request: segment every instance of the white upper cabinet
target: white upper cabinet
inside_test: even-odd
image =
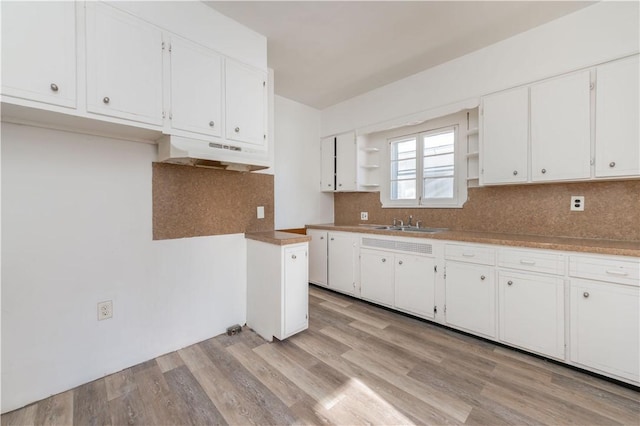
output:
[[[640,137],[639,80],[640,72],[638,55],[630,58],[606,64],[596,69],[596,98],[595,173],[596,177],[606,177],[640,175]]]
[[[76,2],[40,2],[36,3],[12,1],[2,3],[2,94],[18,98],[71,108],[76,108]]]
[[[192,132],[218,137],[222,136],[222,57],[215,52],[175,36],[172,36],[170,45],[171,69],[170,79],[171,97],[170,122],[172,128]]]
[[[349,132],[321,140],[321,188],[323,192],[344,191],[357,191],[357,176],[358,172],[357,159],[357,146],[355,132]]]
[[[528,174],[527,170],[529,127],[529,90],[525,87],[499,93],[482,98],[482,146],[480,184],[497,184],[527,182]]]
[[[226,135],[227,139],[250,144],[257,147],[266,147],[266,129],[267,77],[266,73],[226,58],[225,65],[226,111]]]
[[[157,28],[128,14],[98,2],[86,2],[87,22],[86,34],[87,52],[87,110],[91,112],[156,125],[162,125],[162,32]]]
[[[591,142],[590,135],[590,71],[585,71],[550,80],[531,86],[530,98],[531,106],[531,161],[533,181],[548,181],[585,179],[590,177]]]

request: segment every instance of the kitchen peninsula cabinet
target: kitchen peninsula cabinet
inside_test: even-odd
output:
[[[2,2],[2,85],[1,92],[3,97],[7,96],[70,108],[76,108],[76,2],[39,2],[35,8],[33,2]]]
[[[640,88],[639,79],[640,71],[638,54],[632,57],[602,65],[596,68],[597,78],[596,82],[595,177],[640,176],[640,125],[638,119],[640,115]]]
[[[309,282],[320,286],[327,287],[328,283],[328,235],[327,231],[321,230],[309,229],[305,232],[311,237],[311,241],[309,243]]]
[[[162,111],[162,79],[163,39],[161,30],[131,15],[99,2],[86,2],[87,27],[86,31],[87,57],[87,112],[115,117],[159,126],[163,123]]]
[[[267,341],[272,341],[274,337],[281,340],[308,328],[308,236],[277,232],[270,232],[247,234],[247,325]]]
[[[170,113],[169,117],[172,128],[204,135],[218,137],[222,136],[222,57],[215,52],[173,35],[170,44]]]

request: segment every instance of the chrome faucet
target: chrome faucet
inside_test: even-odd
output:
[[[394,218],[393,221],[393,227],[398,226],[397,223],[399,222],[400,224],[399,226],[402,227],[404,226],[404,222],[400,219]]]
[[[419,229],[422,222],[421,220],[417,220],[416,223],[416,228]]]

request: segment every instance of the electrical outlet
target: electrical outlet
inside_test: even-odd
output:
[[[110,299],[109,301],[105,301],[97,303],[98,313],[98,321],[112,318],[113,314],[113,303]]]
[[[264,219],[265,215],[264,206],[258,206],[257,209],[257,219]]]
[[[368,212],[361,212],[361,220],[368,220]]]
[[[571,203],[570,210],[573,211],[584,211],[585,205],[585,197],[583,196],[571,196]]]

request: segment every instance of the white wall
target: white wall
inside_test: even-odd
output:
[[[639,2],[601,2],[480,50],[337,104],[322,111],[322,135],[330,135],[352,130],[371,127],[368,131],[390,128],[393,124],[404,124],[406,116],[423,111],[428,119],[430,110],[465,101],[493,92],[582,68],[635,53],[640,50]],[[456,112],[453,110],[443,111],[441,115]],[[473,106],[467,103],[459,109]],[[385,124],[380,128],[374,128],[380,123]]]
[[[275,96],[275,229],[300,228],[307,224],[333,223],[333,195],[320,192],[320,111],[280,96]]]
[[[246,245],[243,234],[160,241],[152,241],[152,162],[156,157],[156,147],[151,145],[2,123],[2,411],[5,412],[168,352],[222,333],[228,325],[246,322]],[[98,322],[96,303],[113,299],[114,315],[112,319]]]

